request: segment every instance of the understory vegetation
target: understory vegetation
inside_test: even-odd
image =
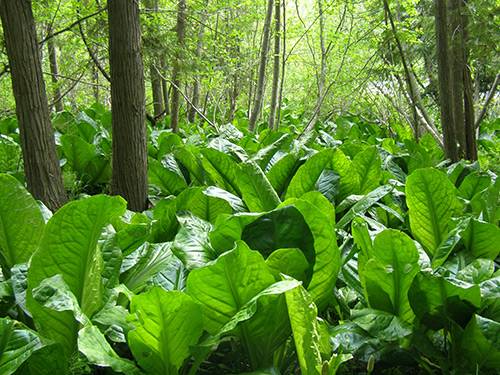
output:
[[[128,211],[123,197],[106,195],[111,171],[111,114],[97,103],[81,113],[60,112],[52,118],[66,192],[71,201],[53,214],[24,189],[23,163],[16,118],[0,119],[0,312],[0,374],[299,374],[497,374],[500,367],[500,190],[497,123],[482,124],[479,140],[479,161],[451,163],[429,133],[416,142],[397,124],[370,123],[358,117],[342,117],[316,125],[312,131],[301,133],[307,121],[291,111],[283,110],[279,133],[263,125],[255,134],[247,130],[248,117],[240,111],[232,123],[222,126],[184,124],[177,135],[167,128],[168,119],[148,126],[149,210],[139,213]]]

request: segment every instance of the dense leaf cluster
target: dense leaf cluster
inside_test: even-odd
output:
[[[41,374],[75,373],[75,363],[84,362],[112,373],[139,374],[251,373],[256,374],[345,374],[351,363],[379,374],[388,368],[432,374],[497,373],[500,363],[500,274],[498,260],[500,249],[500,181],[494,173],[481,171],[477,163],[447,163],[433,138],[425,135],[419,144],[409,140],[385,138],[385,129],[355,118],[341,118],[297,139],[292,126],[279,133],[265,129],[257,135],[245,131],[245,124],[193,129],[181,136],[159,128],[149,130],[149,169],[151,209],[142,213],[129,212],[123,198],[89,194],[106,188],[110,165],[109,113],[96,106],[77,116],[62,112],[55,121],[57,142],[68,189],[75,199],[52,215],[25,190],[21,183],[20,153],[16,153],[16,132],[6,121],[1,146],[12,148],[12,158],[0,176],[0,261],[2,272],[0,287],[0,374]]]

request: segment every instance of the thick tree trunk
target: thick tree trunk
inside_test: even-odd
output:
[[[264,86],[267,61],[270,36],[271,21],[275,0],[268,0],[267,8],[263,31],[260,55],[259,71],[258,76],[258,81],[255,94],[255,98],[252,111],[249,122],[248,129],[249,131],[254,132],[257,121],[261,110],[264,93]]]
[[[13,91],[16,103],[16,113],[18,118],[26,181],[28,189],[35,199],[41,200],[51,211],[55,211],[67,202],[60,168],[48,106],[34,21],[30,0],[0,0],[0,12],[11,73]]]
[[[146,209],[148,196],[147,139],[145,109],[145,92],[142,53],[139,8],[137,1],[133,0],[108,0],[109,40],[111,83],[112,121],[113,137],[113,165],[111,185],[111,194],[120,195],[127,200],[129,209],[136,211],[142,211]]]
[[[441,109],[441,120],[443,135],[445,156],[453,162],[457,162],[459,159],[457,144],[456,129],[454,118],[453,103],[453,87],[449,45],[448,36],[448,20],[446,0],[435,0],[435,22],[439,85],[439,94]]]
[[[181,50],[184,43],[185,31],[185,20],[186,0],[180,0],[178,4],[177,23],[177,35],[178,51],[176,54],[172,76],[172,81],[174,84],[172,88],[171,105],[171,111],[170,126],[174,133],[178,133],[179,122],[180,96],[179,90],[181,87],[181,70],[180,66],[181,54],[180,50]]]
[[[57,60],[57,54],[54,37],[51,37],[52,33],[52,28],[50,25],[47,29],[47,37],[50,37],[47,41],[47,45],[49,61],[50,69],[52,77],[52,82],[54,86],[53,91],[53,97],[54,107],[57,113],[63,111],[63,104],[61,92],[59,84],[59,74]]]
[[[272,88],[270,110],[268,124],[269,129],[275,129],[275,126],[279,126],[279,124],[275,124],[276,122],[276,111],[278,103],[279,78],[280,68],[280,57],[281,37],[280,33],[281,25],[281,4],[280,0],[276,0],[275,5],[275,24],[274,47],[274,58],[273,73]]]

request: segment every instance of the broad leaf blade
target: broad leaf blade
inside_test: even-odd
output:
[[[0,174],[0,263],[4,272],[4,276],[7,276],[11,268],[16,264],[27,262],[36,249],[45,225],[42,214],[37,204],[33,198],[23,186],[13,177],[6,174]]]
[[[8,318],[2,318],[0,321],[0,373],[6,375],[14,374],[17,370],[33,353],[51,343],[41,337],[35,332]]]
[[[221,151],[211,148],[202,149],[202,164],[205,170],[218,187],[236,195],[241,196],[241,194],[236,179],[236,169],[237,163],[235,159]]]
[[[189,296],[182,292],[175,291],[167,292],[160,287],[153,287],[147,292],[133,297],[131,303],[130,310],[133,315],[129,316],[130,321],[135,323],[136,329],[128,333],[128,342],[134,356],[140,365],[148,374],[169,375],[177,374],[184,361],[190,354],[189,347],[195,345],[203,332],[203,326],[202,313],[199,305]]]
[[[456,205],[456,191],[454,187],[443,172],[431,168],[415,170],[407,179],[406,184],[406,198],[409,209],[410,224],[412,233],[419,241],[423,246],[431,258],[448,232],[449,224],[454,209]]]
[[[324,150],[317,153],[310,157],[297,171],[291,181],[287,191],[287,198],[299,198],[306,192],[314,190],[316,185],[324,170],[330,164],[333,153],[333,150]]]
[[[248,302],[261,291],[273,284],[275,280],[264,261],[261,254],[256,251],[252,251],[244,242],[238,241],[235,249],[220,256],[214,264],[191,271],[187,283],[187,293],[201,305],[204,319],[204,327],[212,336],[220,329]],[[204,281],[210,279],[210,284]]]
[[[410,287],[414,278],[420,269],[418,264],[419,254],[414,242],[404,233],[394,230],[386,230],[377,235],[374,240],[373,251],[374,258],[370,259],[366,264],[364,278],[366,283],[366,287],[365,291],[370,307],[384,311],[399,317],[407,321],[411,321],[413,315],[407,295]]]
[[[382,173],[381,172],[381,161],[377,147],[373,146],[357,154],[353,160],[353,164],[359,175],[360,187],[360,194],[366,194],[375,189],[379,186]]]
[[[317,315],[317,309],[311,298],[303,287],[298,287],[286,293],[286,297],[290,321],[292,329],[295,346],[302,374],[315,375],[320,375],[316,367],[322,365],[322,360],[320,350],[320,333],[318,328]]]
[[[78,335],[78,348],[87,358],[91,364],[104,367],[111,367],[114,371],[123,373],[127,375],[137,375],[141,373],[134,363],[128,359],[120,358],[112,348],[103,335],[96,326],[91,326],[81,329]]]
[[[244,201],[251,212],[264,212],[272,210],[278,206],[281,202],[276,192],[265,176],[261,169],[256,163],[249,162],[239,164],[236,173],[237,181]]]
[[[115,217],[122,215],[126,209],[126,202],[120,197],[110,197],[99,195],[79,201],[72,202],[60,208],[48,222],[45,228],[39,245],[31,260],[28,276],[28,290],[32,290],[40,285],[42,281],[55,275],[62,275],[71,292],[75,295],[84,314],[90,316],[100,306],[103,290],[101,274],[102,266],[102,258],[97,243],[105,224]],[[72,315],[65,312],[60,313],[42,307],[28,294],[27,299],[27,305],[42,333],[56,341],[62,343],[67,354],[71,353],[74,349],[78,327]]]

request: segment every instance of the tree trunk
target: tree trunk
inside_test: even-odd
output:
[[[179,120],[180,98],[179,88],[180,90],[181,72],[180,64],[181,56],[181,50],[184,44],[185,28],[185,20],[186,0],[180,0],[178,4],[177,23],[177,36],[178,50],[176,54],[172,76],[172,81],[174,84],[172,88],[172,94],[170,126],[174,133],[178,134]]]
[[[153,62],[150,66],[150,75],[152,92],[153,102],[153,117],[156,119],[160,117],[164,112],[164,105],[162,91],[162,84],[161,77],[158,71],[155,63]]]
[[[166,70],[166,62],[164,56],[160,56],[160,65],[162,70],[161,79],[164,106],[165,114],[167,116],[171,115],[170,114],[170,90],[166,79],[164,75],[164,73]]]
[[[53,91],[53,97],[54,107],[57,113],[63,111],[63,104],[61,92],[59,84],[59,74],[57,60],[57,54],[54,37],[53,39],[52,35],[52,28],[50,24],[47,29],[47,37],[49,38],[47,41],[47,45],[49,61],[50,69],[52,77],[52,82],[54,86]]]
[[[449,43],[448,42],[448,22],[446,0],[435,0],[435,23],[438,67],[439,89],[439,94],[441,109],[441,119],[444,142],[444,148],[445,156],[453,162],[457,162],[459,159],[456,139],[453,106],[453,88],[451,67]]]
[[[147,139],[145,109],[145,92],[142,53],[139,8],[137,1],[133,0],[108,0],[109,44],[111,83],[112,122],[113,138],[113,165],[111,185],[111,194],[120,195],[127,200],[129,209],[135,211],[142,211],[147,209],[148,190]]]
[[[320,28],[320,36],[321,58],[321,62],[320,71],[317,77],[318,93],[317,103],[315,109],[313,116],[309,123],[311,127],[314,127],[319,117],[322,104],[324,99],[324,95],[326,79],[326,72],[327,52],[325,47],[324,16],[323,12],[322,1],[318,0],[318,8]]]
[[[201,95],[201,86],[199,73],[197,72],[196,76],[195,76],[193,85],[192,104],[188,113],[188,119],[190,123],[195,123],[197,113],[195,109],[199,106]],[[197,38],[196,59],[197,63],[201,63],[201,61],[203,50],[203,41],[205,24],[207,17],[205,12],[202,12],[198,32]],[[206,6],[208,6],[208,2],[207,0]]]
[[[282,50],[282,55],[281,80],[279,92],[278,103],[277,119],[275,123],[275,131],[279,131],[279,126],[281,119],[281,113],[283,97],[284,84],[285,80],[286,58],[285,60],[286,44],[286,0],[283,0],[283,12],[282,18],[283,16],[282,39],[283,43]]]
[[[264,93],[264,86],[266,69],[268,52],[271,21],[275,0],[268,0],[266,15],[264,24],[260,57],[258,80],[253,107],[248,127],[248,131],[254,132],[257,121],[262,105]]]
[[[275,125],[276,121],[276,111],[278,103],[279,78],[280,68],[280,57],[281,37],[280,33],[281,23],[281,4],[280,0],[276,0],[275,5],[275,20],[274,53],[273,78],[272,84],[272,88],[270,110],[268,124],[269,129],[274,129],[278,124]]]
[[[13,91],[16,103],[16,112],[18,119],[27,188],[35,199],[41,200],[51,211],[55,211],[67,202],[54,137],[48,106],[35,27],[30,0],[1,0],[0,5],[0,12],[11,73]]]
[[[474,161],[478,159],[477,150],[477,135],[475,123],[474,100],[474,90],[472,77],[472,73],[470,69],[469,58],[469,22],[467,10],[466,8],[460,15],[462,35],[462,41],[461,45],[463,57],[463,72],[464,114],[466,146],[466,150],[465,157],[469,160]],[[462,8],[467,5],[467,0],[463,0],[461,4]]]

